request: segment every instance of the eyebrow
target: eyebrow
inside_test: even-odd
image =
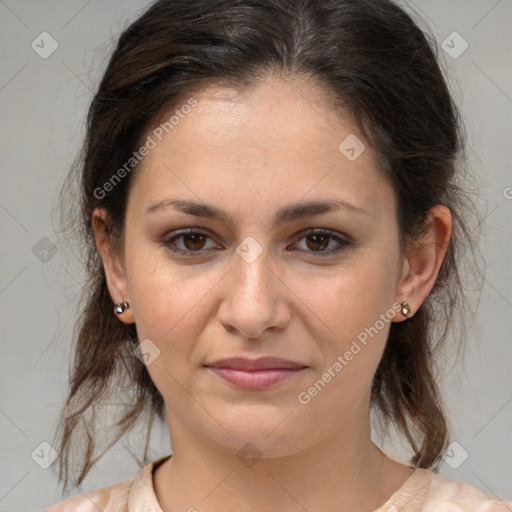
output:
[[[304,202],[284,207],[278,210],[274,218],[274,225],[281,223],[288,222],[342,209],[348,210],[353,213],[370,215],[369,211],[340,199],[332,199],[332,200]],[[167,199],[157,202],[148,207],[145,213],[150,214],[162,208],[171,206],[185,214],[219,220],[229,225],[233,223],[231,217],[225,212],[211,205],[206,204],[189,200],[171,199]]]

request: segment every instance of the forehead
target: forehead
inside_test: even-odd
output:
[[[355,160],[347,158],[344,141],[355,144],[358,152],[363,148],[364,141],[349,116],[333,109],[331,99],[325,91],[305,81],[296,79],[269,79],[242,91],[236,89],[213,85],[183,100],[181,106],[193,104],[189,100],[196,102],[193,108],[181,108],[178,103],[174,110],[163,116],[159,131],[147,132],[156,144],[136,170],[135,196],[138,201],[154,201],[178,194],[212,203],[213,198],[234,202],[233,193],[238,199],[260,196],[261,204],[281,201],[299,200],[306,193],[311,200],[335,193],[353,202],[365,203],[367,208],[375,210],[383,199],[389,201],[391,190],[377,170],[377,163],[373,153],[367,146]]]

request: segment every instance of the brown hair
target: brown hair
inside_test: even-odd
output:
[[[78,486],[100,457],[143,418],[147,418],[147,438],[140,465],[147,463],[148,442],[155,417],[164,420],[164,401],[143,364],[132,354],[137,342],[136,326],[123,324],[113,313],[113,304],[106,285],[102,262],[96,249],[91,224],[92,210],[101,206],[109,213],[108,229],[114,246],[121,250],[127,196],[137,165],[106,192],[105,185],[136,151],[155,122],[194,92],[214,83],[247,88],[272,72],[305,78],[327,91],[326,100],[350,113],[381,164],[381,169],[396,193],[402,255],[407,253],[408,243],[420,234],[429,209],[438,203],[448,206],[454,219],[453,234],[433,290],[411,319],[392,324],[386,348],[373,380],[372,406],[387,430],[390,420],[407,439],[413,449],[412,465],[435,470],[448,441],[448,427],[437,382],[436,354],[444,347],[449,327],[455,326],[455,313],[462,314],[467,302],[462,283],[461,258],[468,247],[474,262],[463,270],[469,275],[474,263],[476,232],[467,215],[475,211],[462,184],[465,170],[463,125],[441,70],[435,41],[414,22],[411,16],[389,0],[161,0],[155,2],[121,34],[89,109],[85,142],[63,190],[63,217],[69,224],[63,229],[78,233],[85,249],[88,281],[83,290],[80,317],[75,329],[76,345],[69,392],[57,430],[59,477],[66,492],[69,482]],[[99,414],[113,395],[121,402],[121,418],[107,430],[111,435],[102,453],[97,454]],[[80,187],[80,215],[69,217],[76,202],[67,193],[73,184]]]

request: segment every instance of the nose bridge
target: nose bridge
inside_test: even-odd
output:
[[[264,302],[272,300],[273,289],[271,276],[273,275],[269,267],[269,249],[265,248],[253,237],[247,237],[236,249],[236,255],[234,259],[234,291],[240,300],[244,301],[247,300],[252,301],[254,305],[263,305]]]
[[[288,317],[286,305],[280,295],[279,279],[273,270],[269,250],[265,248],[252,237],[248,237],[237,247],[233,262],[233,266],[227,292],[219,312],[219,321],[227,328],[235,328],[246,337],[256,338],[265,330],[270,327],[284,327]]]

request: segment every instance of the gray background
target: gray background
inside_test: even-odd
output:
[[[113,44],[112,40],[148,3],[144,1],[52,0],[0,0],[1,66],[0,72],[1,160],[0,218],[2,238],[0,277],[0,308],[2,341],[0,415],[0,511],[38,510],[63,499],[49,470],[39,467],[31,453],[47,453],[39,444],[52,439],[58,413],[66,392],[72,326],[76,315],[75,303],[82,276],[79,266],[57,243],[55,211],[57,194],[82,138],[87,105]],[[472,484],[486,493],[512,499],[512,378],[510,368],[512,357],[512,279],[511,272],[512,238],[512,154],[510,136],[512,132],[512,37],[512,0],[418,0],[401,3],[419,13],[440,44],[456,30],[470,46],[458,59],[443,53],[457,103],[461,106],[468,132],[470,161],[479,177],[480,192],[487,202],[483,248],[487,270],[477,316],[469,337],[465,367],[452,360],[453,369],[442,387],[453,428],[453,440],[458,443],[451,454],[451,466],[445,461],[440,474]],[[120,443],[101,461],[81,488],[89,490],[134,477],[139,468]],[[58,42],[58,49],[44,60],[30,45],[45,30]],[[152,439],[150,457],[157,458],[171,451],[165,428],[157,428]],[[386,448],[391,455],[403,460],[407,453],[395,442]],[[134,443],[140,440],[136,433],[131,438]],[[460,50],[460,40],[451,45]]]

